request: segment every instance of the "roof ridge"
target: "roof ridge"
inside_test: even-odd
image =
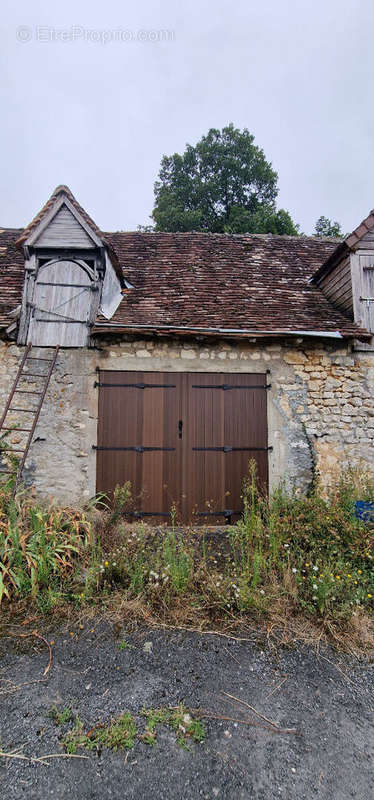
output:
[[[203,231],[154,231],[125,230],[124,229],[112,231],[102,231],[103,236],[134,235],[142,237],[160,236],[175,237],[173,236],[184,237],[193,236],[212,237],[234,239],[239,239],[257,238],[267,240],[277,240],[306,241],[329,242],[338,244],[344,240],[339,237],[323,236],[302,234],[298,235],[263,233],[234,233]]]

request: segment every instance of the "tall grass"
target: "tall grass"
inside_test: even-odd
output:
[[[64,585],[71,583],[77,572],[94,560],[96,555],[91,523],[85,513],[72,509],[44,508],[22,496],[16,500],[13,499],[10,485],[0,491],[0,601],[18,596],[30,596],[33,601],[45,603],[48,595],[51,599],[54,594],[63,593]]]
[[[348,619],[360,609],[374,614],[374,525],[366,525],[353,514],[355,499],[374,500],[374,482],[368,473],[351,469],[341,475],[326,496],[317,484],[311,494],[289,493],[281,486],[267,499],[257,491],[256,470],[252,462],[243,485],[243,516],[237,524],[227,528],[227,535],[216,536],[214,547],[203,533],[175,528],[175,514],[171,513],[172,526],[163,529],[125,523],[123,513],[131,499],[131,486],[118,487],[112,508],[102,506],[102,512],[42,507],[23,494],[14,502],[9,491],[0,490],[0,600],[8,604],[14,599],[26,597],[39,608],[46,611],[63,601],[101,603],[116,594],[129,601],[137,601],[147,612],[162,615],[163,619],[188,618],[191,622],[199,618],[214,620],[240,618],[244,615],[263,617],[280,607],[290,614],[301,612],[314,619]]]

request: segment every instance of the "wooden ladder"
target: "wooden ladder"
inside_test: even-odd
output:
[[[30,355],[33,346],[30,342],[26,348],[20,364],[2,416],[0,422],[0,438],[2,432],[11,431],[15,433],[22,432],[29,433],[25,446],[21,449],[16,449],[11,446],[0,446],[0,453],[21,453],[22,457],[14,469],[3,469],[0,465],[0,476],[5,475],[16,475],[13,490],[13,497],[18,487],[39,418],[40,413],[57,359],[59,345],[54,348],[52,358],[47,358]],[[7,415],[14,412],[32,414],[31,421],[31,427],[20,427],[6,426]],[[47,372],[37,373],[28,371],[34,361],[49,364]],[[37,390],[22,387],[22,381],[30,379],[42,379]],[[21,407],[11,405],[17,392],[26,398]],[[33,395],[39,397],[37,405],[27,407],[28,395]],[[33,385],[37,382],[33,380]],[[26,383],[27,387],[31,383]]]

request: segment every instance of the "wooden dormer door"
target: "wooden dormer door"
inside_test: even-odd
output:
[[[361,303],[363,326],[374,334],[374,259],[366,256],[360,259],[363,262],[362,267],[362,294],[360,299]]]
[[[28,339],[33,345],[49,347],[59,345],[63,347],[79,347],[86,346],[88,342],[90,317],[92,302],[92,291],[97,289],[94,273],[87,265],[80,261],[66,260],[52,260],[39,266],[35,280],[29,326]]]

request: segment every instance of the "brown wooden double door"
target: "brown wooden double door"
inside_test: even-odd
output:
[[[268,478],[266,374],[238,374],[100,371],[99,388],[99,412],[97,458],[97,491],[111,494],[116,485],[131,481],[134,502],[133,509],[135,516],[157,521],[167,521],[173,504],[177,510],[177,519],[182,522],[200,524],[224,522],[238,517],[242,509],[242,480],[247,473],[249,459],[256,459],[259,481],[263,488],[267,488]]]

